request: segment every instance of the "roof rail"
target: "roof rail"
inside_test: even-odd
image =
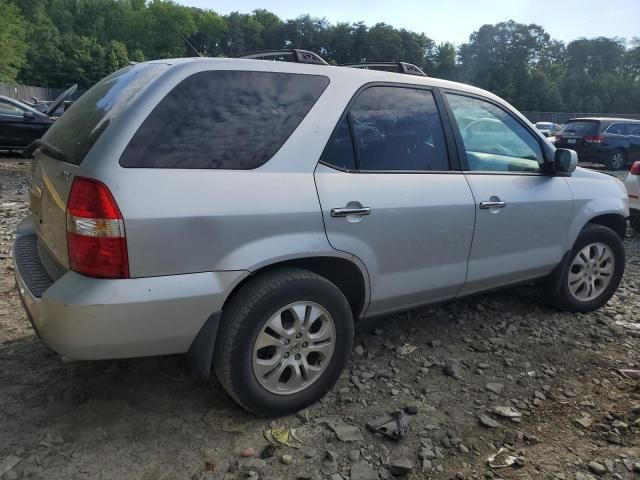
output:
[[[261,51],[250,53],[236,58],[268,60],[277,61],[288,61],[298,63],[314,64],[323,65],[329,65],[323,58],[311,51],[296,49],[283,49],[281,50],[273,50]]]
[[[397,73],[409,74],[419,76],[428,76],[420,68],[413,64],[404,62],[364,62],[360,63],[356,63],[342,64],[341,66],[355,68],[379,70],[388,71],[389,67],[394,68]]]

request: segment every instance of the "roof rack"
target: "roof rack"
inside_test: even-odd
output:
[[[397,73],[409,74],[419,76],[427,76],[422,69],[411,63],[403,62],[397,61],[399,62],[367,62],[343,64],[341,66],[347,67],[388,71],[389,67],[394,68]]]
[[[323,58],[311,51],[296,49],[283,49],[281,50],[272,50],[255,52],[237,57],[237,58],[250,59],[270,60],[275,61],[288,61],[298,63],[314,64],[323,65],[329,65]]]

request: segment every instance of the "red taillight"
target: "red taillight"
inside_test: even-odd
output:
[[[635,161],[632,166],[629,172],[631,174],[636,175],[640,175],[640,161]]]
[[[601,143],[603,139],[601,136],[585,136],[583,140],[587,143]]]
[[[115,201],[107,186],[97,180],[81,177],[75,177],[72,185],[67,204],[67,239],[70,267],[74,271],[88,276],[102,278],[129,278],[127,247],[123,218]]]

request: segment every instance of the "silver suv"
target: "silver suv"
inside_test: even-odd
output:
[[[555,148],[513,107],[485,90],[424,76],[314,64],[238,59],[179,59],[136,64],[110,75],[88,91],[29,150],[33,157],[29,191],[32,213],[18,228],[14,251],[17,285],[34,328],[49,346],[66,358],[86,360],[188,353],[198,373],[208,376],[213,368],[225,389],[246,409],[259,414],[280,415],[301,409],[322,397],[338,379],[350,355],[355,321],[541,278],[553,305],[573,312],[592,311],[607,302],[621,282],[625,263],[623,241],[628,213],[627,195],[620,180],[576,167],[576,153]]]

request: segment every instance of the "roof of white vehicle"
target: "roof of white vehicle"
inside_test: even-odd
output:
[[[188,58],[175,58],[150,61],[146,63],[158,63],[179,66],[192,66],[199,65],[215,69],[226,68],[244,70],[250,70],[325,75],[332,79],[345,79],[363,83],[378,82],[401,83],[439,87],[478,94],[504,102],[505,101],[489,92],[469,85],[427,76],[420,76],[369,69],[355,68],[343,66],[321,65],[290,62],[232,58],[192,57]]]

